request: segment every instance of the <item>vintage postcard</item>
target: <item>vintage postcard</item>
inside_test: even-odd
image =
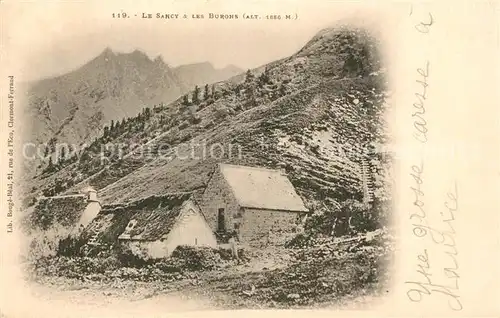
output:
[[[1,279],[0,312],[2,317],[133,317],[269,315],[408,317],[496,317],[500,316],[499,95],[499,7],[496,1],[429,1],[425,2],[371,1],[0,1],[1,27],[0,49],[1,133]]]

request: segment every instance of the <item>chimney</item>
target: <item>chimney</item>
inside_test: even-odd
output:
[[[89,202],[98,202],[97,193],[97,191],[96,190],[92,188],[88,188],[86,191],[87,193],[87,198]]]

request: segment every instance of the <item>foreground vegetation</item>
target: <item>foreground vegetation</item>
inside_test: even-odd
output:
[[[263,267],[255,266],[263,260],[263,251],[249,249],[241,250],[242,260],[238,262],[232,258],[229,250],[204,248],[179,247],[170,259],[140,260],[127,257],[78,257],[54,256],[42,258],[30,263],[29,268],[30,279],[46,284],[57,284],[67,286],[99,290],[105,287],[123,288],[125,283],[130,288],[144,283],[149,293],[143,297],[172,292],[185,294],[191,297],[208,297],[214,306],[224,308],[284,308],[329,306],[347,299],[365,296],[374,297],[385,294],[389,279],[387,267],[393,251],[392,238],[386,230],[377,230],[369,233],[339,238],[302,238],[289,243],[286,248],[276,248],[268,253],[265,258],[273,255],[272,266],[269,262]]]

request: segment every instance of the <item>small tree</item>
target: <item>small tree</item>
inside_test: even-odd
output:
[[[245,82],[248,82],[246,83],[253,81],[254,77],[254,76],[250,69],[248,69],[245,76]]]
[[[209,87],[207,83],[204,88],[204,94],[203,99],[206,100],[208,99],[209,95]]]
[[[287,91],[286,86],[282,83],[281,85],[280,83],[279,90],[279,95],[281,96],[286,95]]]
[[[61,162],[66,160],[66,147],[62,147],[61,149],[61,153],[60,160]]]
[[[183,99],[182,104],[186,106],[190,105],[189,104],[189,98],[187,94],[183,96]]]
[[[54,168],[53,159],[52,161],[52,156],[49,157],[49,162],[47,168],[47,169],[49,172],[53,170]]]
[[[269,71],[266,65],[264,72],[259,76],[259,86],[263,87],[262,86],[269,83],[270,82]]]
[[[253,99],[255,96],[255,91],[253,87],[251,86],[250,86],[246,89],[245,94],[247,99]]]
[[[144,110],[144,114],[146,119],[150,118],[151,114],[151,109],[148,107],[147,106]]]
[[[238,97],[240,94],[241,88],[241,84],[238,84],[234,89],[235,92]]]
[[[45,144],[44,153],[44,157],[45,159],[48,155],[49,157],[49,149],[50,151],[48,144]]]
[[[116,129],[118,132],[119,133],[123,132],[124,124],[126,124],[122,121],[120,121],[118,120],[116,124]]]
[[[196,85],[194,89],[192,100],[193,104],[198,104],[199,102],[199,94],[200,90],[198,86]]]

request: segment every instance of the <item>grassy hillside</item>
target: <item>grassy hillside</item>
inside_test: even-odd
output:
[[[96,187],[105,203],[120,203],[169,192],[186,191],[202,188],[207,182],[217,162],[250,165],[284,169],[310,209],[319,210],[347,199],[362,199],[361,160],[367,161],[375,200],[388,199],[388,187],[383,171],[390,163],[388,158],[378,153],[362,151],[371,145],[385,142],[387,138],[382,117],[386,106],[385,77],[376,48],[378,43],[365,32],[339,28],[323,30],[295,54],[209,88],[207,94],[201,89],[196,100],[192,93],[170,104],[146,109],[138,116],[122,122],[112,130],[96,139],[81,153],[57,167],[53,167],[33,180],[26,202],[30,203],[33,196],[41,191],[49,195],[61,192],[77,191],[86,185]],[[123,152],[112,151],[122,143]],[[105,161],[101,149],[110,149],[104,152]]]
[[[227,79],[243,71],[235,67],[216,69],[209,63],[200,63],[170,68],[159,55],[153,60],[139,50],[129,53],[116,53],[107,48],[98,56],[76,70],[60,76],[27,83],[22,88],[27,97],[26,118],[31,122],[23,137],[29,141],[41,144],[46,144],[44,156],[56,158],[56,144],[67,143],[80,148],[102,134],[104,126],[127,117],[134,117],[146,106],[172,102],[195,86]],[[42,159],[36,162],[30,161],[26,163],[26,170],[37,174],[43,166]],[[196,79],[193,74],[199,74]]]

